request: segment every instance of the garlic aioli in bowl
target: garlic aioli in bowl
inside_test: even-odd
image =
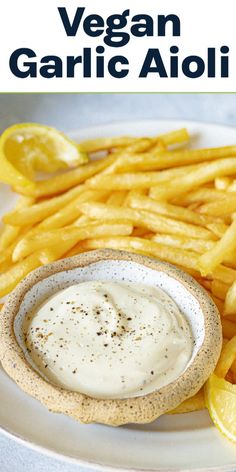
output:
[[[27,350],[32,360],[32,364],[48,381],[71,391],[83,393],[93,398],[118,399],[141,396],[152,392],[170,383],[181,375],[190,361],[193,350],[193,338],[189,324],[174,301],[160,288],[137,283],[104,281],[98,280],[76,284],[58,292],[25,319],[24,328],[24,337]]]

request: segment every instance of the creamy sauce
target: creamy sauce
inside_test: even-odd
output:
[[[162,289],[142,284],[102,281],[90,281],[71,286],[55,294],[25,320],[24,333],[26,346],[34,365],[48,381],[69,390],[84,393],[92,397],[108,399],[140,396],[154,391],[176,379],[184,370],[191,358],[193,347],[193,340],[189,325],[173,300]]]

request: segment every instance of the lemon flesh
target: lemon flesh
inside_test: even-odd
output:
[[[206,383],[205,388],[205,401],[211,417],[216,427],[230,440],[236,443],[236,385],[233,385],[222,378],[217,377],[215,374],[212,374]]]
[[[23,186],[32,185],[35,178],[35,173],[38,171],[50,173],[61,169],[71,167],[76,167],[87,162],[88,158],[87,154],[74,142],[69,139],[62,133],[53,128],[37,124],[21,124],[12,126],[5,130],[0,139],[0,180],[14,186],[17,184]]]

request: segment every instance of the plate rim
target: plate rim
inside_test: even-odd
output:
[[[109,122],[102,123],[97,125],[87,126],[76,128],[76,127],[70,130],[66,130],[65,133],[74,140],[76,135],[82,131],[84,134],[87,130],[91,131],[96,130],[101,127],[109,128],[122,126],[126,125],[126,126],[130,125],[133,126],[134,124],[143,125],[147,124],[154,123],[158,125],[165,123],[165,124],[172,123],[176,123],[177,126],[183,124],[187,129],[187,126],[205,126],[214,128],[218,127],[219,128],[223,128],[232,130],[236,131],[236,125],[229,125],[224,123],[204,121],[197,120],[179,119],[181,118],[175,119],[176,118],[170,119],[167,118],[159,119],[148,118],[143,120],[134,118],[133,120],[128,119],[128,120]]]
[[[4,436],[9,438],[31,450],[62,462],[65,462],[94,470],[110,472],[204,472],[235,472],[236,462],[225,465],[220,466],[193,468],[172,468],[174,467],[165,468],[161,467],[157,468],[144,468],[122,467],[118,467],[114,466],[76,458],[70,455],[65,455],[54,451],[53,449],[38,445],[38,444],[31,441],[27,440],[6,428],[4,428],[0,424],[0,433],[3,433]]]
[[[232,463],[220,466],[193,468],[185,467],[177,468],[169,467],[149,468],[119,467],[86,460],[77,458],[70,455],[57,452],[49,447],[42,446],[19,435],[0,424],[0,433],[6,437],[13,440],[17,443],[23,445],[23,446],[43,455],[59,461],[76,465],[94,470],[110,472],[204,472],[235,472],[236,465],[236,461]],[[65,131],[65,134],[71,138],[76,140],[76,135],[78,136],[80,132],[90,134],[96,131],[100,128],[106,128],[114,129],[121,126],[133,126],[136,124],[139,126],[144,126],[150,124],[162,125],[163,123],[173,125],[177,127],[179,126],[192,127],[205,126],[209,128],[221,128],[230,129],[231,131],[236,130],[236,125],[228,125],[224,123],[213,122],[183,119],[168,119],[170,118],[156,119],[152,118],[143,120],[134,118],[133,120],[128,120],[108,122],[90,126],[86,126]]]

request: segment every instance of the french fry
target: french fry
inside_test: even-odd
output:
[[[225,233],[221,239],[215,244],[213,248],[204,254],[199,258],[199,262],[198,266],[200,271],[203,276],[213,272],[212,271],[224,260],[226,255],[230,252],[234,250],[236,246],[236,219],[235,219]]]
[[[71,226],[60,229],[52,230],[48,232],[39,232],[31,236],[26,236],[18,243],[13,252],[13,261],[16,262],[26,257],[30,254],[46,247],[53,246],[61,246],[70,241],[72,246],[78,243],[78,241],[92,237],[97,237],[107,235],[130,235],[133,230],[133,226],[129,223],[119,223],[110,221],[108,224],[97,222],[78,227]]]
[[[181,249],[181,248],[184,249],[193,251],[201,254],[205,252],[205,251],[209,251],[213,246],[214,248],[214,242],[200,239],[196,239],[190,238],[184,236],[180,236],[165,234],[155,234],[152,238],[152,240],[158,243],[163,244]]]
[[[2,230],[0,237],[0,251],[3,251],[8,247],[15,241],[19,234],[21,229],[19,226],[14,226],[7,224],[5,224]]]
[[[13,264],[12,257],[13,252],[17,244],[26,233],[29,232],[27,226],[20,234],[13,243],[0,253],[0,272],[4,272],[8,270]]]
[[[177,195],[179,196],[173,198],[173,202],[176,204],[184,206],[188,206],[194,204],[198,204],[211,202],[220,201],[224,198],[225,198],[225,192],[223,191],[217,190],[213,188],[202,187],[195,190],[192,190],[187,193],[183,195]]]
[[[83,253],[85,251],[87,252],[91,251],[95,249],[105,248],[107,247],[104,243],[104,239],[99,238],[97,239],[93,239],[81,241],[80,245],[79,246]],[[148,254],[148,252],[137,249],[135,249],[131,247],[128,249],[125,247],[120,246],[119,250],[126,251],[127,251],[131,253],[143,255],[147,257],[151,257],[149,252]],[[107,239],[109,238],[104,238]]]
[[[218,265],[213,271],[211,275],[214,280],[214,278],[216,279],[230,285],[233,284],[236,279],[236,270],[226,267],[223,265]]]
[[[136,251],[159,258],[165,261],[179,266],[192,273],[197,277],[201,276],[197,267],[198,261],[198,257],[196,253],[190,251],[178,249],[156,243],[155,242],[140,238],[126,237],[119,237],[115,238],[103,238],[86,240],[82,243],[85,250],[99,249],[104,248],[121,249],[129,251]],[[212,276],[218,280],[223,281],[228,284],[232,284],[236,279],[236,271],[232,269],[219,265],[213,272]]]
[[[108,174],[122,173],[126,172],[143,171],[161,170],[166,169],[172,165],[168,166],[168,159],[165,158],[170,154],[165,152],[160,146],[157,149],[146,152],[136,154],[129,152],[127,148],[123,153],[120,153],[116,160],[112,165],[105,169],[102,173],[103,175]]]
[[[91,140],[81,141],[80,145],[86,153],[95,153],[95,152],[108,150],[114,148],[120,148],[130,146],[135,143],[140,138],[128,136],[122,137],[115,137],[99,138]],[[161,140],[166,146],[189,141],[189,135],[187,130],[184,128],[182,129],[167,133],[151,138],[155,142]]]
[[[16,225],[14,221],[14,225],[9,224],[5,224],[1,232],[0,239],[0,251],[3,251],[9,247],[17,238],[21,230],[21,228],[17,226]],[[17,202],[15,206],[15,211],[19,211],[28,207],[33,204],[34,201],[35,200],[29,197],[20,197]]]
[[[226,295],[225,301],[224,312],[225,315],[236,315],[236,280],[229,289]]]
[[[236,373],[236,359],[231,366],[231,369],[234,374],[235,378],[235,384],[236,382],[236,375],[235,377]]]
[[[236,158],[225,158],[206,164],[200,168],[186,175],[172,181],[172,182],[165,186],[161,185],[157,187],[153,187],[150,192],[150,196],[155,199],[159,200],[166,199],[168,200],[182,194],[187,192],[191,189],[195,188],[199,186],[207,183],[218,177],[225,175],[232,175],[236,173]]]
[[[28,224],[34,225],[39,222],[52,215],[59,210],[64,207],[69,203],[73,201],[75,202],[77,197],[87,190],[86,185],[81,185],[68,191],[62,195],[40,202],[30,206],[31,207],[24,208],[7,213],[3,218],[3,221],[6,223],[19,226],[24,226]]]
[[[83,243],[86,249],[106,248],[110,248],[117,249],[121,248],[128,250],[132,249],[144,252],[153,256],[158,257],[163,260],[172,263],[195,269],[197,259],[195,254],[189,251],[174,248],[156,243],[152,241],[140,238],[128,237],[118,237],[114,238],[110,238],[90,239]]]
[[[40,255],[41,262],[44,264],[47,264],[57,260],[63,257],[71,257],[85,251],[81,245],[83,242],[81,239],[79,243],[74,245],[74,239],[69,239],[61,245],[61,243],[55,247],[51,246],[45,250],[41,250]],[[98,237],[105,234],[117,234],[117,228],[119,232],[128,232],[127,227],[123,230],[125,223],[120,224],[115,221],[114,225],[110,224],[103,224],[98,227],[94,228],[89,234],[91,235],[96,233]]]
[[[227,267],[234,269],[236,269],[236,255],[235,251],[232,251],[227,254],[226,255],[224,259],[223,264],[224,265]]]
[[[135,153],[139,153],[143,152],[148,151],[154,147],[155,145],[159,150],[159,144],[157,139],[153,138],[149,138],[145,137],[147,138],[138,138],[132,143],[128,146],[126,147],[125,152],[126,153],[130,154],[135,155]],[[120,151],[120,155],[124,154],[122,153],[124,152]],[[116,160],[115,163],[117,160],[116,158]]]
[[[208,230],[199,226],[192,225],[184,222],[178,221],[146,211],[140,211],[128,208],[124,208],[106,205],[101,203],[85,203],[80,205],[81,212],[94,219],[128,219],[136,226],[144,227],[151,231],[162,233],[183,235],[195,238],[200,238],[208,240],[214,239],[214,235]]]
[[[3,261],[5,262],[1,262],[0,267],[0,274],[2,274],[9,270],[12,267],[13,263],[11,258],[8,258],[10,259]]]
[[[213,280],[211,286],[211,290],[213,295],[217,296],[219,298],[224,301],[227,293],[229,289],[229,286],[226,284],[217,280]]]
[[[228,177],[219,177],[214,180],[215,187],[216,189],[221,190],[227,190],[227,189],[232,182],[232,179]]]
[[[63,227],[72,223],[81,215],[81,211],[80,207],[83,202],[92,200],[93,201],[98,201],[102,200],[107,197],[107,191],[95,190],[87,190],[78,196],[76,200],[69,203],[60,210],[55,213],[44,220],[39,224],[37,228],[41,231],[42,230],[54,229]]]
[[[56,176],[49,179],[38,182],[33,188],[24,187],[17,188],[16,186],[15,190],[26,195],[31,196],[35,198],[48,197],[53,195],[57,195],[78,185],[86,181],[87,179],[101,171],[110,165],[115,159],[115,157],[111,155],[109,157],[95,161],[89,163],[72,170]]]
[[[151,185],[154,185],[160,181],[158,173],[152,172],[147,173],[143,173],[137,174],[136,173],[116,174],[107,175],[103,174],[98,175],[93,178],[86,181],[87,185],[92,188],[101,188],[99,189],[106,188],[110,190],[110,191],[115,190],[127,190],[139,188],[147,188]]]
[[[231,366],[234,362],[236,358],[236,336],[234,336],[231,340],[226,343],[223,347],[215,372],[218,377],[225,377]]]
[[[165,170],[158,172],[135,172],[131,173],[115,174],[107,174],[101,173],[91,178],[86,181],[86,185],[93,188],[102,189],[106,188],[108,190],[119,190],[146,189],[153,185],[157,185],[164,182],[168,182],[172,179],[179,178],[184,176],[192,171],[196,171],[200,167],[199,163],[198,165],[188,166],[176,168]]]
[[[98,138],[90,140],[85,140],[80,142],[80,145],[83,150],[89,154],[116,148],[120,148],[128,146],[136,142],[137,138],[136,137],[128,136],[124,136],[120,137],[114,137]]]
[[[206,280],[202,278],[200,278],[199,280],[198,278],[198,283],[208,291],[210,295],[212,285],[212,281]]]
[[[39,255],[40,260],[42,265],[44,265],[49,264],[62,258],[67,257],[66,255],[68,251],[70,251],[73,246],[73,243],[69,240],[62,245],[59,245],[51,246],[45,249],[40,250]]]
[[[227,187],[227,192],[236,192],[236,179],[234,179],[231,184]]]
[[[93,221],[93,220],[85,215],[80,215],[78,219],[73,222],[73,226],[79,226],[84,225],[90,223],[94,222]]]
[[[133,229],[132,236],[135,237],[146,237],[147,233],[147,229],[145,228],[137,227]]]
[[[176,152],[164,152],[158,148],[156,153],[151,152],[135,155],[129,155],[129,153],[124,151],[117,159],[111,167],[104,173],[121,172],[129,172],[133,170],[140,171],[160,170],[191,164],[191,165],[203,162],[205,162],[225,157],[236,156],[236,146],[231,147],[206,149],[190,150],[184,150]]]
[[[164,202],[157,202],[145,196],[130,196],[127,200],[126,204],[132,208],[136,209],[140,209],[149,211],[175,219],[193,224],[200,226],[204,226],[213,222],[213,219],[205,217],[201,218],[201,217],[206,215],[199,215],[189,209],[174,205]]]
[[[131,190],[126,193],[126,197],[123,203],[124,208],[125,207],[129,206],[129,201],[131,197],[142,196],[142,195],[145,196],[147,192],[147,189],[137,189],[135,190]]]
[[[230,385],[230,383],[232,384],[236,383],[234,381],[234,376],[232,370],[230,369],[226,375],[225,379]]]
[[[236,314],[234,314],[228,315],[224,313],[224,306],[222,310],[222,315],[224,318],[225,319],[234,322],[232,323],[236,323]]]
[[[102,171],[101,170],[100,175],[111,174],[115,173],[117,170],[117,164],[121,158],[122,161],[128,157],[132,159],[137,155],[139,155],[145,151],[152,149],[152,153],[158,151],[159,153],[162,148],[166,149],[163,143],[156,141],[155,142],[155,138],[141,138],[139,139],[135,139],[135,141],[127,146],[124,150],[120,149],[121,150],[117,150],[112,154],[117,158],[113,160],[112,164],[107,167]]]
[[[127,193],[126,191],[116,191],[118,192],[114,192],[108,197],[107,202],[107,204],[111,205],[120,206],[124,203],[125,199],[126,199]]]
[[[201,410],[205,408],[206,408],[204,398],[204,392],[202,388],[199,392],[192,397],[188,399],[183,402],[173,410],[170,411],[166,414],[182,414]]]
[[[188,209],[194,211],[196,211],[199,207],[200,206],[199,202],[194,202],[196,203],[193,203],[187,206]],[[173,204],[177,204],[177,203],[173,201]]]
[[[38,232],[43,231],[54,230],[73,223],[81,216],[80,206],[82,202],[87,201],[94,200],[96,201],[102,199],[107,196],[107,192],[98,191],[94,190],[88,190],[79,195],[76,200],[69,203],[60,210],[47,218],[34,227],[28,232],[28,237],[33,238]]]
[[[64,255],[63,253],[63,257],[67,258],[72,257],[79,254],[83,253],[85,250],[83,246],[83,242],[84,241],[80,242],[71,248],[69,248],[67,252]]]
[[[207,222],[206,226],[210,231],[218,237],[216,238],[221,238],[225,233],[229,226],[222,222],[214,221],[216,222],[208,223]]]
[[[199,212],[202,213],[213,216],[218,216],[223,217],[228,214],[232,213],[236,211],[236,195],[229,194],[229,196],[226,196],[220,201],[213,202],[202,205],[199,209]]]
[[[2,252],[0,254],[0,271],[2,266],[2,265],[6,263],[10,263],[12,255],[15,245],[13,242],[9,247]]]
[[[7,271],[3,274],[0,274],[0,297],[3,297],[13,290],[20,281],[33,270],[40,266],[41,264],[40,258],[38,253],[34,253],[22,261],[14,265]]]
[[[236,336],[236,323],[235,323],[232,321],[225,319],[223,319],[221,320],[223,333],[224,338],[230,339],[229,340],[235,336]]]
[[[166,146],[169,146],[182,143],[186,143],[189,142],[190,138],[190,136],[186,128],[182,128],[177,130],[162,134],[157,137],[157,140],[161,140]]]

